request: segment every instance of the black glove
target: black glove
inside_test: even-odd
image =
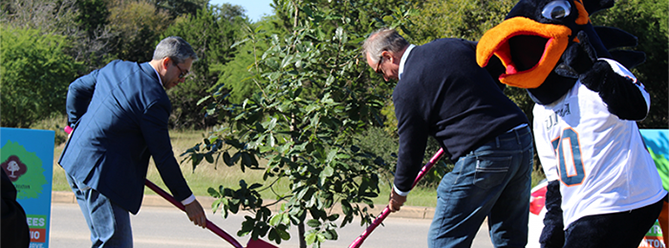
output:
[[[589,89],[598,93],[601,98],[607,105],[609,112],[617,116],[621,119],[630,120],[642,120],[647,114],[647,104],[640,90],[630,78],[622,76],[613,71],[608,62],[597,59],[597,55],[594,48],[590,43],[588,36],[584,31],[579,31],[577,35],[579,42],[570,44],[563,54],[561,59],[561,63],[555,69],[556,74],[565,77],[576,78]]]
[[[577,35],[579,42],[574,42],[570,44],[562,55],[560,64],[556,67],[555,72],[559,75],[564,77],[577,78],[589,71],[597,60],[597,55],[594,49],[590,43],[587,34],[583,31],[579,31]]]

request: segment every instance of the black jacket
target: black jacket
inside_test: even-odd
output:
[[[2,214],[1,219],[2,226],[1,227],[2,232],[0,236],[1,240],[0,247],[13,247],[18,248],[25,247],[29,247],[30,240],[29,235],[29,228],[24,210],[20,204],[16,201],[17,191],[10,179],[5,172],[4,169],[0,169],[2,175],[1,184],[1,210]]]

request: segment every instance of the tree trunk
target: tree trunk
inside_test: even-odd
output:
[[[305,225],[303,222],[298,224],[298,229],[299,247],[302,248],[306,248],[307,246],[305,236]]]

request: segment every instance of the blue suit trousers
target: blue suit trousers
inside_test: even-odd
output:
[[[105,196],[97,191],[79,182],[67,174],[67,180],[74,193],[91,233],[92,248],[129,248],[133,247],[133,240],[129,212],[118,205],[114,203]]]

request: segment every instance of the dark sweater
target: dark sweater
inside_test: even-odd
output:
[[[435,137],[453,161],[511,129],[528,121],[525,115],[511,100],[507,98],[487,71],[477,65],[475,55],[476,43],[460,39],[438,39],[427,44],[415,47],[407,57],[402,76],[394,90],[393,94],[396,116],[398,121],[399,143],[398,161],[394,183],[400,191],[409,191],[415,178],[421,168],[428,135]]]

